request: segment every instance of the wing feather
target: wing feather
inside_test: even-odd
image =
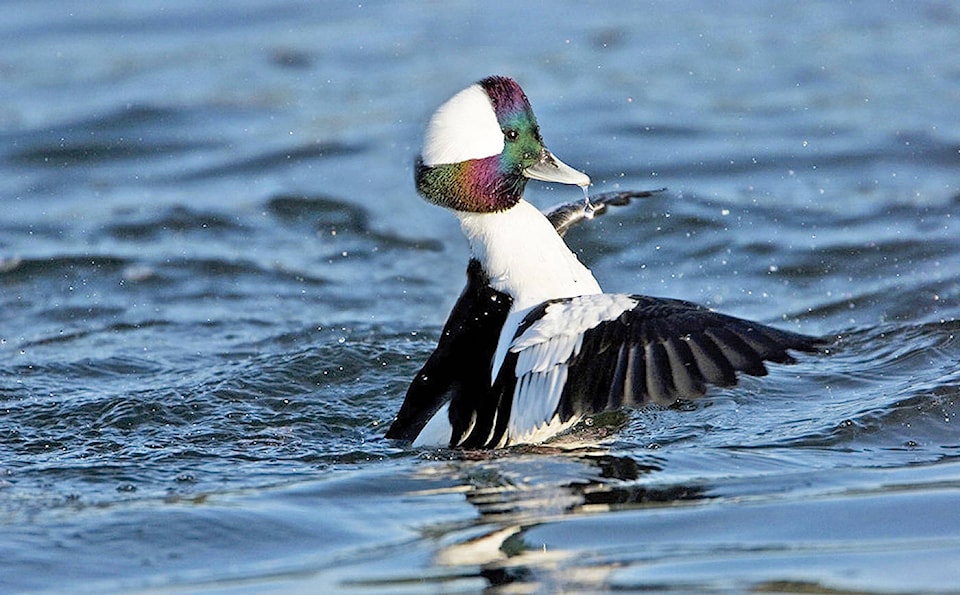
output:
[[[672,372],[666,351],[662,343],[658,341],[646,343],[644,357],[646,364],[646,377],[645,382],[647,393],[650,399],[658,403],[668,405],[676,400],[676,392],[672,384]]]
[[[761,355],[752,349],[736,332],[725,326],[710,327],[706,332],[720,348],[723,355],[730,363],[734,369],[751,375],[762,376],[767,374]]]
[[[585,415],[655,402],[664,405],[703,395],[710,385],[729,386],[736,384],[737,374],[766,375],[765,361],[788,363],[795,361],[787,350],[814,352],[821,344],[819,339],[720,314],[698,305],[683,301],[622,294],[599,294],[552,300],[531,309],[517,326],[511,340],[504,339],[507,349],[487,397],[470,405],[471,414],[453,412],[451,418],[465,420],[453,429],[462,446],[470,448],[543,441],[580,420]],[[466,402],[454,399],[451,411],[467,406]]]
[[[715,386],[727,387],[736,384],[736,376],[734,368],[724,356],[717,344],[705,334],[692,335],[689,342],[689,346],[698,368],[706,382]]]
[[[631,360],[634,356],[635,348],[631,346],[622,346],[617,352],[617,357],[613,370],[606,401],[606,407],[610,409],[618,409],[632,400],[632,379]]]
[[[702,396],[706,391],[704,380],[687,341],[684,337],[676,336],[667,338],[664,344],[673,372],[673,383],[679,395],[691,395]]]
[[[510,441],[525,440],[541,431],[580,420],[579,410],[564,408],[561,398],[569,381],[569,363],[584,351],[604,350],[604,333],[589,335],[588,331],[616,318],[636,305],[636,301],[629,296],[617,294],[595,294],[548,302],[545,307],[537,307],[521,322],[508,350],[515,357],[516,364],[512,369],[505,363],[501,368],[496,384],[505,382],[502,377],[506,374],[512,375],[515,381],[512,397],[514,407],[509,426]],[[605,409],[609,407],[607,399],[611,377],[609,372],[579,378],[589,383],[596,402],[590,408]],[[603,360],[602,364],[611,369],[616,364]]]
[[[819,339],[720,314],[693,303],[669,299],[613,294],[603,294],[553,300],[537,308],[521,323],[509,350],[518,365],[510,370],[506,364],[501,372],[515,374],[513,398],[515,409],[509,427],[510,441],[531,436],[556,423],[572,423],[585,415],[653,402],[664,405],[704,395],[710,385],[729,386],[736,384],[738,373],[761,376],[768,372],[764,362],[794,363],[788,350],[815,352],[822,344]]]

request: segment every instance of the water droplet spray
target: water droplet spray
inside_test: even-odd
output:
[[[588,219],[592,219],[597,209],[589,200],[588,185],[581,186],[584,196],[584,216]]]

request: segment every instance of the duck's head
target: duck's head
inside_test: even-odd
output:
[[[416,164],[415,175],[418,192],[429,201],[454,210],[470,212],[495,212],[509,209],[520,200],[528,178],[585,187],[590,183],[589,177],[565,164],[551,154],[544,146],[532,108],[522,89],[513,79],[491,75],[453,96],[434,113],[427,128],[423,147]]]

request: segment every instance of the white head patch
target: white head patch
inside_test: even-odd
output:
[[[437,109],[430,121],[426,131],[421,156],[425,166],[456,163],[473,159],[479,159],[502,153],[504,146],[504,138],[491,101],[484,89],[478,84],[474,84],[455,95]]]

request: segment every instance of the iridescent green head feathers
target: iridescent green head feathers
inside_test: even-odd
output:
[[[521,199],[527,180],[531,179],[584,186],[589,185],[589,177],[557,160],[544,146],[534,113],[524,92],[513,79],[492,75],[456,94],[436,111],[428,125],[421,154],[416,163],[415,176],[418,192],[429,201],[457,211],[480,212],[494,212],[509,209]]]

